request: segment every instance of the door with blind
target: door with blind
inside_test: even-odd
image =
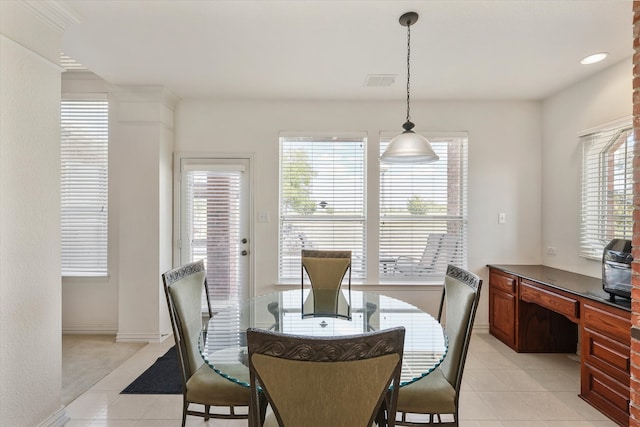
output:
[[[235,158],[207,159],[182,157],[179,161],[180,166],[179,239],[180,265],[202,259],[206,265],[208,289],[213,310],[216,311],[249,297],[250,242],[249,237],[249,193],[250,178],[249,159]],[[207,301],[203,299],[203,309]]]

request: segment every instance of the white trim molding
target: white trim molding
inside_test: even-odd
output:
[[[79,13],[69,6],[57,0],[44,1],[38,0],[25,0],[18,2],[26,9],[56,31],[63,32],[71,25],[81,23],[83,19]]]
[[[3,34],[0,34],[0,41],[5,42],[12,46],[17,47],[21,51],[41,62],[53,68],[61,73],[65,70],[58,64],[54,62],[37,52],[27,47],[13,39]]]
[[[153,334],[133,333],[118,333],[116,336],[116,342],[141,342],[156,343],[160,343],[166,340],[171,334]]]
[[[65,407],[61,406],[58,410],[38,425],[37,427],[63,427],[66,423],[70,421],[70,418],[66,412]]]
[[[63,325],[62,332],[63,334],[94,335],[116,335],[118,330],[117,325],[86,325]]]

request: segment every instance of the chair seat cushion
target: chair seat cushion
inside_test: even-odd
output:
[[[440,369],[436,369],[425,377],[415,382],[400,388],[399,391],[397,408],[398,412],[433,414],[438,414],[455,413],[455,398],[456,394],[455,389],[446,379]]]
[[[250,389],[235,383],[223,377],[215,372],[207,365],[203,364],[191,377],[187,382],[186,387],[186,401],[215,406],[248,406],[250,399]]]

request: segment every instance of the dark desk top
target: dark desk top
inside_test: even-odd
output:
[[[542,265],[497,265],[491,264],[487,266],[493,268],[525,278],[578,296],[596,301],[627,311],[631,311],[630,305],[630,300],[618,297],[616,297],[614,302],[610,301],[609,296],[602,288],[602,283],[601,279],[575,273]]]

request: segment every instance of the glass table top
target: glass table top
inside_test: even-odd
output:
[[[399,326],[405,326],[405,339],[401,378],[401,387],[425,376],[441,363],[447,351],[447,337],[440,323],[429,314],[410,304],[394,298],[373,292],[341,290],[330,295],[297,289],[268,294],[252,298],[236,306],[229,307],[215,314],[208,322],[206,336],[200,341],[200,351],[206,363],[222,376],[249,388],[249,372],[247,366],[246,329],[250,327],[268,329],[287,334],[314,336],[336,336],[357,334]],[[325,302],[331,299],[337,299],[331,305],[331,312],[315,300]]]

